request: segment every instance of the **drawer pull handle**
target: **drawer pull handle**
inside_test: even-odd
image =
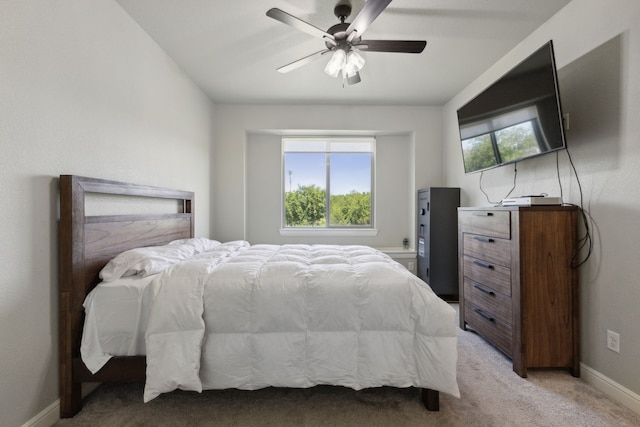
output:
[[[472,216],[480,216],[484,217],[493,216],[493,213],[491,212],[473,212]]]
[[[489,243],[493,243],[494,241],[495,240],[487,237],[479,236],[475,236],[474,239],[475,240],[482,242]]]
[[[493,265],[487,263],[481,262],[483,261],[474,260],[473,262],[474,264],[487,269],[492,269],[494,268]]]
[[[486,319],[491,322],[495,322],[495,319],[490,315],[486,313],[479,309],[474,309],[475,312]]]
[[[485,289],[482,287],[478,285],[474,285],[474,288],[482,292],[491,296],[495,296],[495,294],[493,291]]]

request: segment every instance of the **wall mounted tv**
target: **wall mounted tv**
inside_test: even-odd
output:
[[[477,172],[566,148],[562,114],[553,47],[553,43],[550,41],[508,72],[493,84],[457,111],[465,173]]]

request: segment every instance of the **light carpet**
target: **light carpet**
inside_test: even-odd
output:
[[[387,387],[357,391],[340,387],[322,386],[306,389],[287,389],[271,388],[253,391],[228,390],[197,393],[179,391],[163,395],[146,404],[142,402],[143,388],[142,384],[102,385],[85,399],[83,410],[73,418],[59,421],[56,426],[260,426],[559,426],[640,426],[640,416],[614,402],[593,387],[561,370],[529,370],[529,378],[523,379],[513,372],[511,362],[476,334],[459,330],[458,381],[462,397],[459,399],[440,393],[440,412],[427,412],[422,405],[418,388],[396,389]]]

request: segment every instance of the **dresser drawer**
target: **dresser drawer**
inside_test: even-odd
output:
[[[511,298],[501,293],[495,291],[482,284],[473,281],[468,278],[464,278],[464,288],[465,302],[469,303],[482,310],[492,314],[506,324],[512,325],[512,303]]]
[[[463,232],[491,237],[510,239],[511,235],[510,211],[503,211],[475,210],[470,211],[460,210],[459,215],[460,232]]]
[[[465,233],[463,242],[464,254],[483,260],[493,264],[498,264],[509,268],[511,264],[511,240],[477,235]]]
[[[478,333],[484,337],[507,355],[512,358],[512,330],[511,326],[506,324],[498,319],[490,313],[483,311],[482,309],[471,304],[465,304],[465,321],[470,326]]]
[[[511,297],[511,270],[505,267],[465,255],[463,266],[464,276],[480,284],[484,285],[491,290],[496,291]]]

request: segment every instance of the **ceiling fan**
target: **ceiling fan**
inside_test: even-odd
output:
[[[323,38],[326,48],[277,69],[280,73],[286,73],[309,63],[333,51],[332,55],[324,71],[331,76],[336,77],[341,74],[348,84],[355,84],[361,81],[359,72],[364,65],[364,59],[357,51],[411,53],[421,53],[428,42],[425,41],[389,40],[362,40],[362,35],[369,26],[384,10],[393,0],[368,0],[355,18],[351,23],[345,22],[350,15],[352,9],[349,2],[342,1],[335,6],[334,13],[341,22],[331,27],[325,31],[277,8],[273,8],[267,11],[266,15],[276,20],[316,37]]]

